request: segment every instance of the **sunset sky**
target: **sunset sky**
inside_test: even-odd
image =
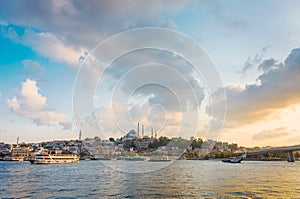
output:
[[[300,22],[299,1],[284,0],[214,1],[209,0],[197,1],[139,1],[133,0],[113,1],[19,1],[1,0],[0,8],[0,141],[12,143],[19,137],[21,142],[35,142],[64,139],[77,139],[81,128],[84,137],[100,136],[103,140],[111,136],[119,137],[132,129],[136,129],[137,122],[144,123],[146,134],[150,135],[151,128],[157,129],[159,135],[212,138],[235,143],[246,146],[289,145],[300,144]],[[171,45],[179,43],[185,47],[169,53],[161,49],[139,49],[120,56],[104,69],[99,66],[107,61],[98,57],[109,56],[121,49],[126,49],[132,40],[137,45],[150,41],[157,41]],[[181,58],[194,54],[208,58],[212,61],[202,66],[208,71],[213,71],[216,79],[222,83],[218,89],[211,89],[209,79],[203,70],[199,76],[188,61]],[[154,27],[176,32],[168,36],[143,33],[134,35],[130,30]],[[185,37],[198,44],[204,50],[195,52],[185,41]],[[96,46],[107,39],[110,43],[106,49],[98,52]],[[93,92],[92,99],[87,99],[89,90]],[[226,102],[226,116],[224,121],[224,106]],[[129,31],[132,37],[127,36],[123,31]],[[97,72],[104,72],[100,79]],[[91,113],[86,106],[94,108]],[[119,35],[109,40],[115,33]],[[175,38],[177,33],[183,37]],[[101,64],[95,65],[99,59]]]

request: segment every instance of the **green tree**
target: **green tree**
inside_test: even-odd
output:
[[[201,148],[202,144],[203,144],[203,140],[200,138],[196,139],[195,137],[192,141],[191,145],[193,150],[196,148]]]
[[[99,141],[102,139],[98,136],[96,136],[95,135],[94,140]]]

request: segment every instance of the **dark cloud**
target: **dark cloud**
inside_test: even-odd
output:
[[[264,60],[258,67],[259,70],[266,72],[270,70],[271,69],[275,69],[283,65],[281,64],[283,63],[279,63],[273,58],[269,58],[271,59]]]
[[[50,32],[63,38],[64,42],[68,45],[77,45],[91,48],[101,41],[109,35],[124,30],[135,27],[152,26],[169,27],[173,28],[177,25],[171,20],[166,19],[165,15],[174,16],[180,9],[184,7],[187,1],[148,1],[126,0],[121,2],[116,0],[104,1],[84,1],[80,0],[66,1],[36,1],[32,0],[24,1],[20,1],[16,4],[8,0],[0,1],[0,11],[3,19],[10,23],[27,27],[33,27],[45,32]]]
[[[249,70],[253,69],[254,68],[260,63],[264,56],[264,54],[268,48],[269,47],[265,47],[260,51],[262,52],[258,53],[253,57],[249,56],[245,62],[241,70],[237,71],[239,73],[244,74]]]
[[[249,124],[266,119],[274,113],[275,111],[300,103],[300,87],[299,89],[300,81],[300,47],[292,50],[283,63],[279,63],[271,70],[264,71],[264,73],[258,77],[258,83],[246,85],[245,87],[234,85],[225,87],[227,99],[218,98],[218,92],[214,93],[215,102],[208,107],[209,109],[212,105],[218,111],[220,101],[221,102],[226,100],[227,104],[226,123],[226,127],[235,127],[240,125]],[[213,117],[222,119],[217,113],[219,112],[215,110]],[[265,63],[269,61],[264,61]]]

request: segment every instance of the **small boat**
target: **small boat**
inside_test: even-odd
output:
[[[243,156],[236,157],[232,157],[229,159],[223,159],[222,162],[227,163],[242,163],[240,162],[246,158],[246,155],[241,155]]]
[[[91,160],[111,160],[111,158],[109,157],[99,157],[95,158],[95,157]]]
[[[117,156],[117,160],[125,160],[127,158],[123,156],[119,156],[118,158]]]
[[[143,161],[146,159],[144,157],[138,156],[129,156],[131,157],[127,157],[126,156],[125,161]]]
[[[36,154],[34,158],[30,159],[30,162],[33,164],[72,164],[77,163],[79,162],[79,158],[78,155],[72,154]]]
[[[167,157],[169,156],[163,156],[161,157],[153,157],[148,160],[150,162],[168,162],[172,160]]]

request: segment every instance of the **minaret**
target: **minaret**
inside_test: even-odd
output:
[[[157,130],[155,130],[155,139],[157,139]]]
[[[139,123],[138,121],[137,132],[137,137],[139,137]]]
[[[18,149],[19,139],[19,135],[17,138],[17,147]]]
[[[82,133],[80,129],[79,136],[79,141],[81,141],[82,135]]]
[[[142,139],[144,136],[144,125],[142,125]]]
[[[153,127],[151,130],[151,139],[153,139]]]

